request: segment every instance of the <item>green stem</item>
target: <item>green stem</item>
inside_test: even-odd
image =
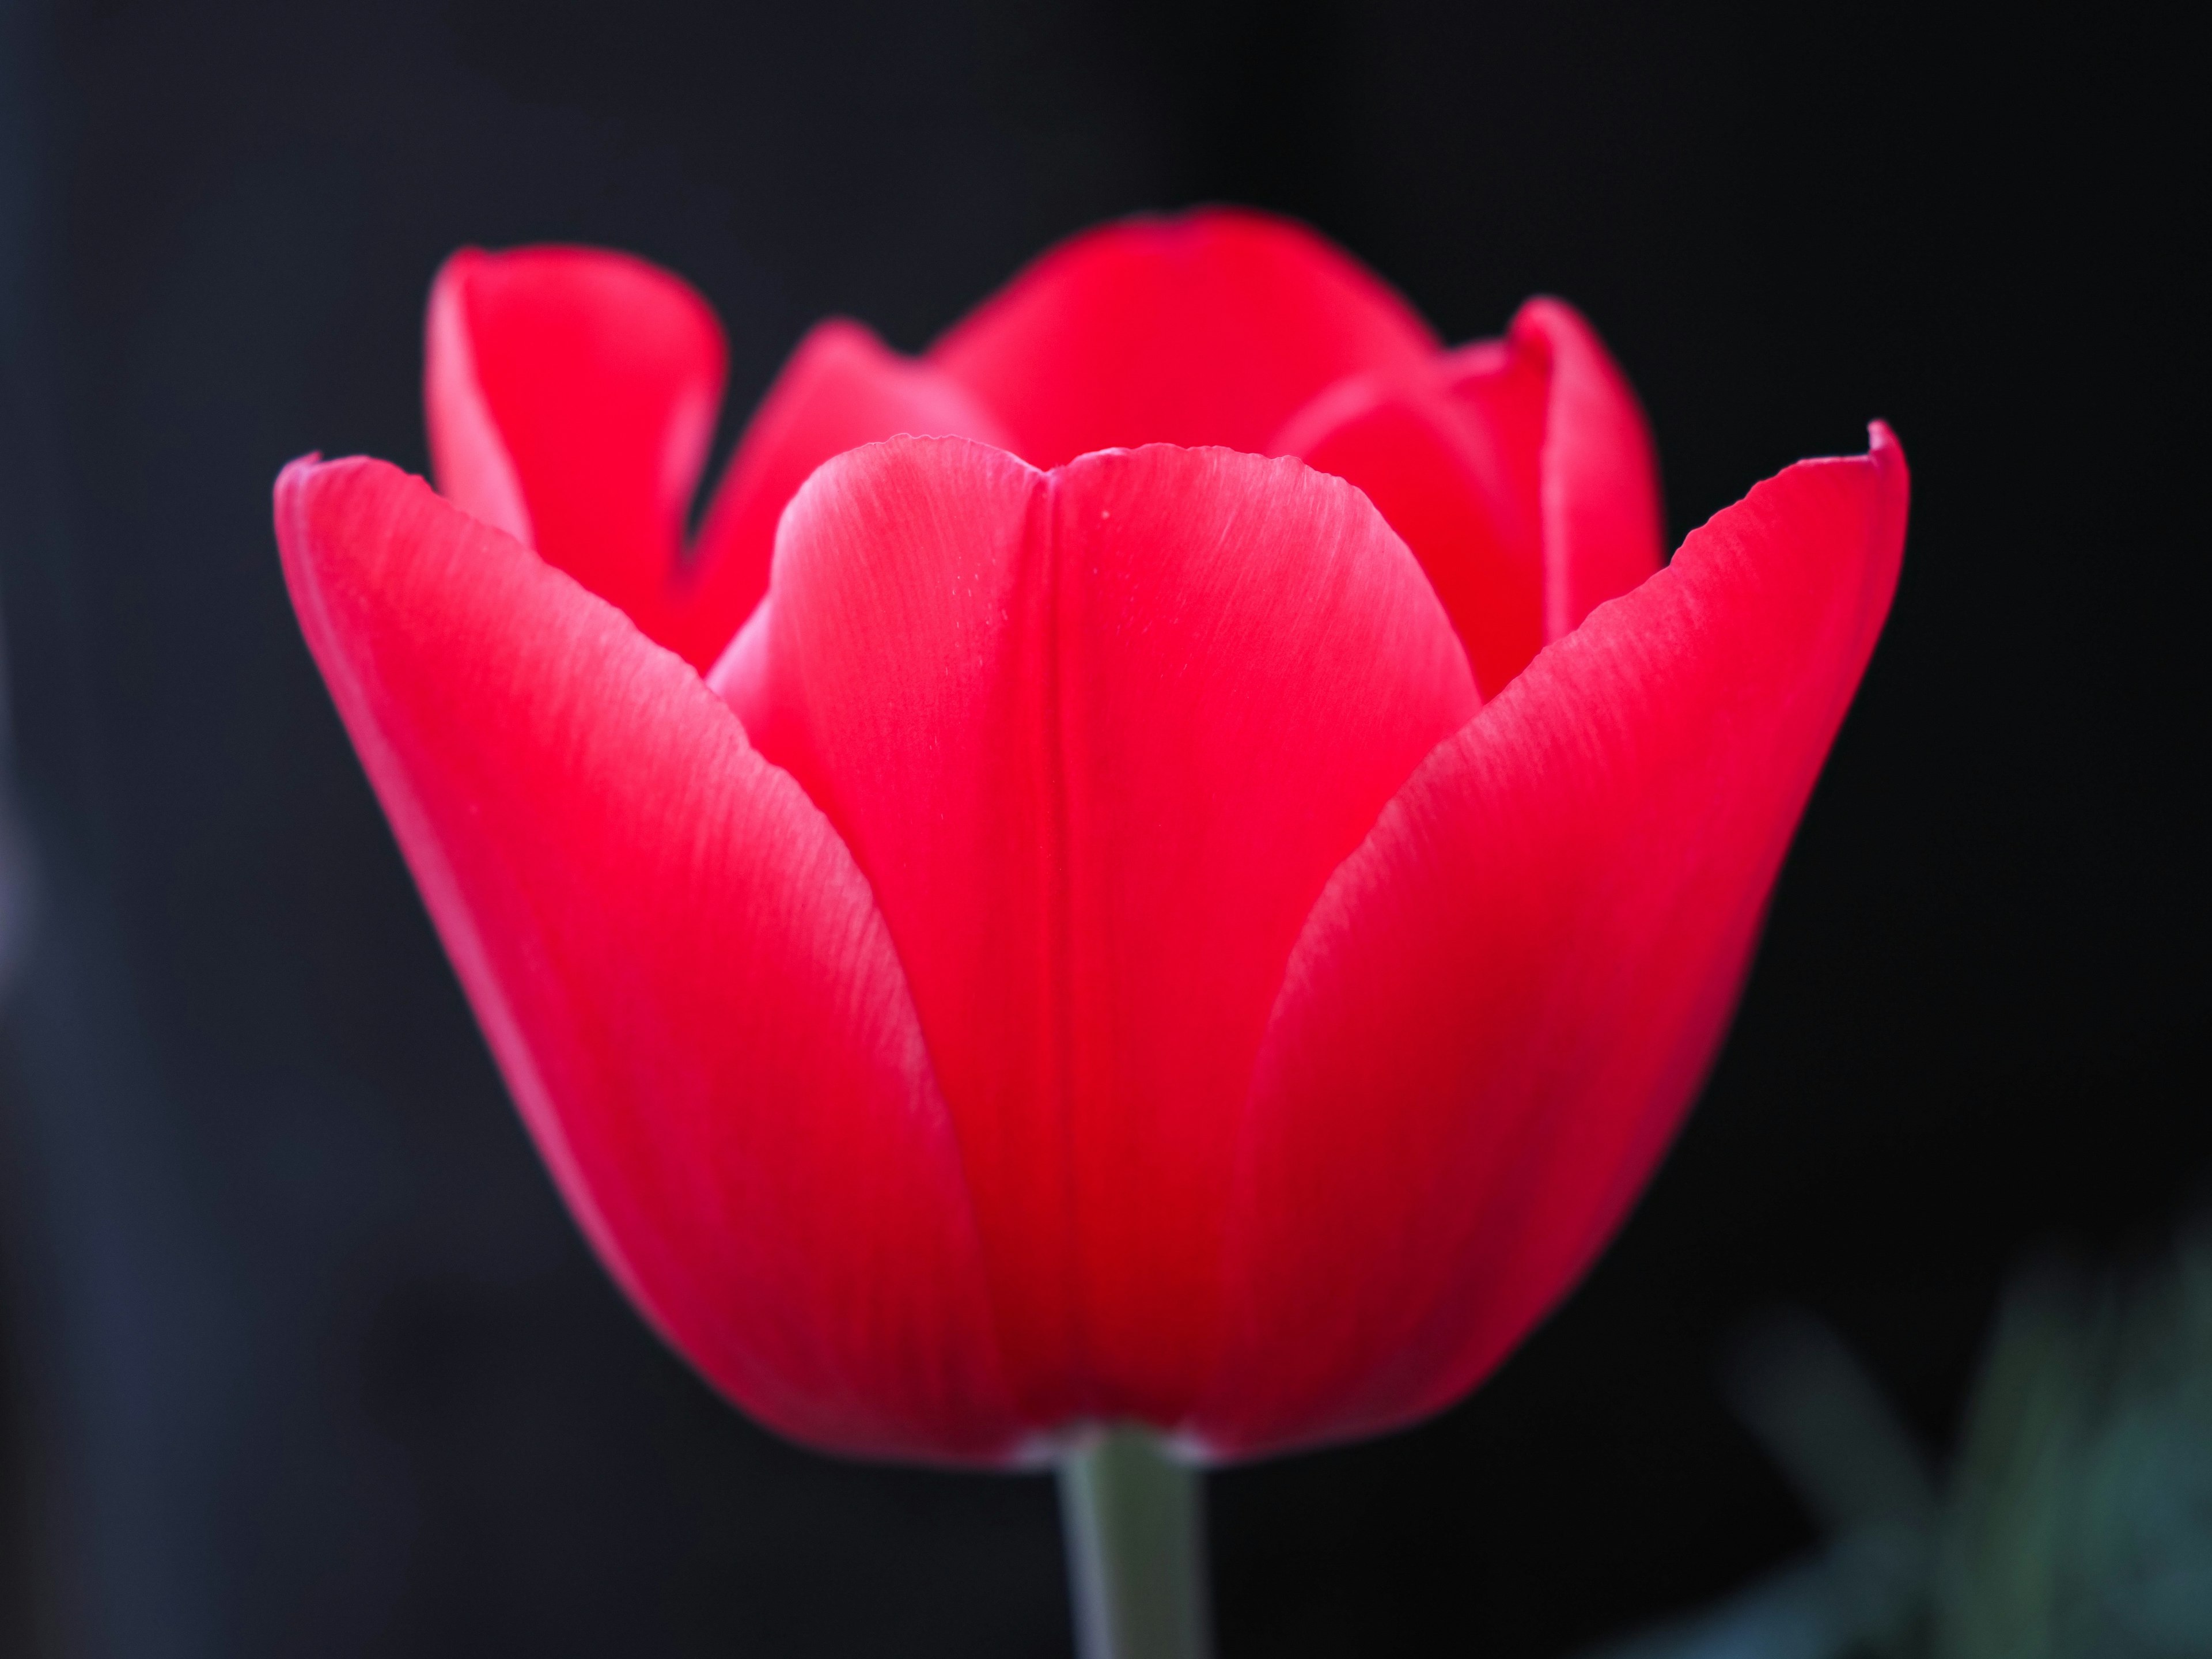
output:
[[[1079,1659],[1208,1659],[1212,1650],[1205,1569],[1200,1474],[1164,1455],[1153,1437],[1138,1430],[1115,1429],[1060,1463],[1060,1481]]]

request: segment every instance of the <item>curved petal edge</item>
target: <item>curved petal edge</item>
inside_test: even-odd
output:
[[[1093,451],[1156,443],[1260,452],[1293,412],[1330,384],[1352,373],[1417,369],[1436,356],[1436,337],[1409,305],[1372,273],[1300,223],[1249,210],[1203,209],[1176,216],[1133,217],[1073,238],[1037,259],[932,346],[928,359],[967,386],[1004,422],[1024,459],[1047,468]]]
[[[715,617],[714,649],[723,650],[768,589],[776,529],[785,507],[817,467],[845,451],[899,435],[963,437],[1006,450],[1012,446],[995,418],[956,380],[928,363],[896,354],[861,324],[834,318],[815,326],[796,348],[746,428],[699,535],[691,571],[692,602]]]
[[[426,329],[425,407],[440,492],[468,513],[521,540],[696,665],[711,660],[742,619],[702,616],[693,604],[684,560],[685,524],[722,397],[726,356],[720,324],[702,297],[675,275],[628,255],[578,246],[534,246],[495,253],[465,248],[448,259],[434,280]]]
[[[1159,446],[1090,454],[1050,474],[969,441],[901,439],[848,452],[815,473],[783,518],[770,596],[710,682],[732,700],[767,757],[788,769],[830,817],[869,878],[898,948],[962,1142],[1016,1394],[1040,1425],[1076,1419],[1176,1421],[1194,1395],[1217,1320],[1221,1224],[1250,1067],[1297,932],[1330,876],[1414,769],[1479,704],[1465,658],[1415,561],[1361,493],[1293,459]]]
[[[1477,1382],[1569,1289],[1617,1225],[1671,1137],[1717,1048],[1787,845],[1877,637],[1897,581],[1910,486],[1902,450],[1879,424],[1866,456],[1797,464],[1692,534],[1668,568],[1589,615],[1425,763],[1333,880],[1305,925],[1269,1025],[1249,1106],[1230,1232],[1231,1314],[1209,1391],[1188,1431],[1216,1456],[1243,1455],[1382,1431],[1442,1407]]]
[[[830,825],[786,775],[759,759],[736,719],[682,661],[527,550],[382,462],[294,463],[276,486],[277,539],[301,626],[527,1125],[602,1260],[655,1327],[736,1402],[787,1435],[845,1452],[988,1462],[1018,1455],[1022,1430],[1005,1388],[960,1158],[899,964],[866,882]]]

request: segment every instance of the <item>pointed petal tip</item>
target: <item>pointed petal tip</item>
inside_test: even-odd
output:
[[[320,451],[310,451],[288,461],[280,470],[273,489],[280,495],[289,490],[304,486],[306,480],[315,471],[327,465]]]
[[[1910,469],[1904,447],[1893,430],[1887,422],[1878,418],[1869,422],[1868,455],[1880,468],[1888,486],[1896,489],[1909,489]]]
[[[1867,422],[1867,447],[1864,451],[1811,456],[1796,465],[1838,463],[1853,464],[1874,463],[1885,476],[1904,477],[1908,471],[1904,448],[1892,427],[1878,417]]]

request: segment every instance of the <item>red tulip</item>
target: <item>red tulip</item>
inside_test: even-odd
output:
[[[646,1316],[733,1401],[795,1437],[851,1451],[983,1462],[1030,1455],[1086,1421],[1141,1420],[1220,1457],[1370,1433],[1432,1413],[1474,1386],[1566,1291],[1618,1224],[1674,1131],[1723,1034],[1786,844],[1881,625],[1898,573],[1908,492],[1902,454],[1880,426],[1867,455],[1793,465],[1692,534],[1665,568],[1646,428],[1618,370],[1571,310],[1534,301],[1503,339],[1447,352],[1395,295],[1302,229],[1243,214],[1119,224],[1054,251],[915,361],[842,321],[809,335],[755,417],[688,557],[684,523],[721,394],[724,348],[706,305],[672,276],[623,257],[562,248],[455,257],[432,295],[427,383],[440,495],[380,461],[295,462],[276,486],[277,535],[302,626],[523,1114],[593,1244]]]

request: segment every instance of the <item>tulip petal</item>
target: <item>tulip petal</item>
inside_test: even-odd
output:
[[[1544,641],[1556,640],[1572,631],[1596,605],[1631,591],[1660,566],[1664,552],[1656,463],[1646,422],[1629,383],[1587,322],[1561,301],[1539,297],[1522,307],[1504,341],[1480,343],[1455,353],[1445,367],[1446,381],[1462,406],[1487,429],[1522,501],[1541,527]]]
[[[447,260],[434,284],[428,325],[424,400],[439,490],[465,510],[536,548],[541,556],[627,614],[647,635],[700,665],[713,660],[744,617],[698,604],[684,562],[684,525],[714,428],[726,370],[721,328],[703,299],[673,275],[625,255],[575,247],[535,247],[495,254],[465,249]]]
[[[997,422],[963,386],[931,365],[891,352],[864,325],[834,318],[815,326],[796,349],[745,429],[701,532],[696,552],[698,588],[693,602],[730,621],[712,642],[715,653],[724,647],[767,589],[776,526],[785,506],[816,467],[842,451],[901,434],[968,437],[1004,449],[1012,445]]]
[[[1267,447],[1267,453],[1293,454],[1363,489],[1419,558],[1469,653],[1485,696],[1493,696],[1531,660],[1542,644],[1571,631],[1595,605],[1632,589],[1660,565],[1662,526],[1656,467],[1647,428],[1630,388],[1587,324],[1560,301],[1538,299],[1523,307],[1506,339],[1479,343],[1407,371],[1356,374],[1330,386],[1294,415]]]
[[[1302,226],[1256,213],[1211,210],[1170,218],[1134,218],[1072,239],[1040,258],[936,343],[928,356],[975,393],[1011,430],[1018,453],[1038,466],[1054,466],[1090,451],[1157,442],[1261,451],[1295,411],[1337,379],[1368,370],[1410,369],[1434,357],[1437,343],[1417,314],[1374,276]]]
[[[1293,460],[1163,447],[1090,455],[1051,475],[972,442],[902,440],[846,453],[814,475],[784,516],[769,602],[710,680],[732,697],[763,755],[792,770],[853,848],[896,939],[958,1133],[1016,1395],[1036,1422],[1125,1416],[1176,1422],[1200,1382],[1221,1292],[1222,1218],[1251,1066],[1293,941],[1324,884],[1418,763],[1478,705],[1465,658],[1415,561],[1359,493]]]
[[[615,1277],[667,1338],[745,1409],[793,1436],[849,1451],[988,1460],[1008,1454],[1019,1434],[1001,1373],[958,1153],[890,937],[860,872],[819,811],[750,748],[738,721],[685,665],[564,574],[385,464],[359,459],[288,467],[276,490],[279,544],[302,626],[520,1108],[571,1206]]]
[[[1794,465],[1692,535],[1670,566],[1550,647],[1480,716],[1425,763],[1330,882],[1301,935],[1259,1058],[1230,1226],[1230,1304],[1222,1360],[1190,1428],[1224,1456],[1373,1432],[1437,1409],[1475,1383],[1568,1289],[1619,1222],[1676,1127],[1719,1042],[1789,839],[1879,632],[1897,579],[1909,486],[1902,452],[1879,426],[1868,456]]]
[[[1525,483],[1516,471],[1524,453],[1452,392],[1437,365],[1425,363],[1416,375],[1349,377],[1314,399],[1277,434],[1267,453],[1294,455],[1362,489],[1419,560],[1468,652],[1483,694],[1492,697],[1526,665],[1543,643],[1542,568],[1533,466]]]

